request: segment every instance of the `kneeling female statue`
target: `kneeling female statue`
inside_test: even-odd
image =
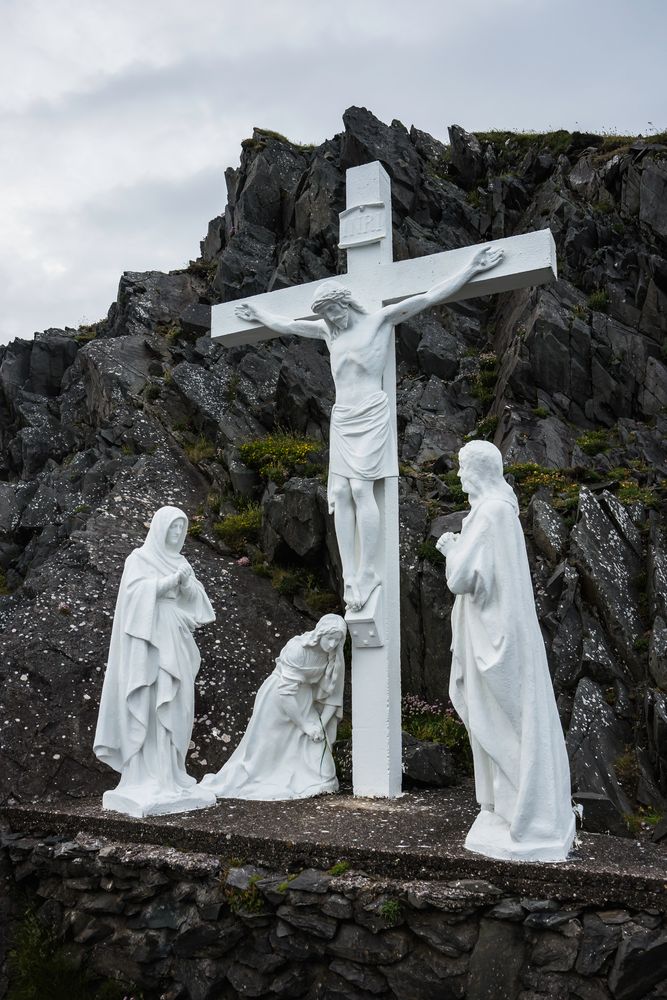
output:
[[[200,787],[213,791],[218,797],[261,800],[281,800],[302,798],[338,791],[338,781],[331,751],[343,705],[344,665],[343,647],[347,633],[346,621],[338,615],[329,614],[321,618],[315,629],[290,639],[277,657],[275,669],[258,691],[251,718],[239,746],[217,774],[208,774],[202,780]]]
[[[96,756],[122,774],[117,788],[103,795],[103,807],[139,817],[199,809],[215,804],[215,795],[198,787],[195,778],[188,775],[184,767],[194,720],[194,681],[200,665],[200,655],[191,633],[197,628],[216,619],[203,587],[180,552],[187,533],[188,519],[181,509],[165,505],[154,514],[145,543],[128,555],[119,589],[94,745]]]
[[[532,861],[565,861],[575,836],[575,818],[572,808],[568,759],[535,607],[528,561],[514,492],[504,479],[501,452],[490,442],[474,441],[461,448],[459,474],[462,490],[468,494],[471,510],[464,520],[461,534],[444,533],[436,545],[446,557],[447,583],[456,598],[452,613],[452,662],[449,695],[468,732],[473,754],[476,795],[481,810],[467,836],[466,849],[495,858]]]

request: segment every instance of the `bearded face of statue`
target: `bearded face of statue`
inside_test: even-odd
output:
[[[479,495],[483,486],[483,479],[475,463],[467,456],[462,456],[460,460],[460,465],[457,473],[461,484],[461,488],[468,496],[475,497]]]
[[[323,305],[321,309],[321,313],[326,320],[333,326],[340,330],[346,329],[349,321],[349,308],[344,302],[332,301]]]

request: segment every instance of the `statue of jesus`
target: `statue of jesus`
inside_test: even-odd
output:
[[[435,285],[429,290],[370,312],[352,298],[351,292],[336,280],[329,280],[319,287],[311,309],[320,319],[292,320],[246,302],[235,309],[238,318],[259,323],[281,335],[295,335],[325,341],[329,350],[335,390],[335,403],[331,412],[328,500],[334,518],[344,577],[344,599],[347,610],[360,611],[382,581],[376,568],[380,531],[380,514],[374,494],[374,483],[387,477],[398,476],[397,442],[388,397],[382,386],[382,377],[394,327],[428,308],[445,303],[478,273],[495,267],[503,257],[502,250],[486,247],[476,251],[465,268]]]

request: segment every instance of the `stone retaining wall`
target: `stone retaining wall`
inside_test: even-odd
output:
[[[131,984],[149,1000],[228,1000],[239,997],[304,998],[311,1000],[352,1000],[394,998],[407,1000],[579,998],[583,1000],[642,1000],[667,996],[667,922],[664,912],[590,907],[580,900],[526,899],[509,896],[487,881],[426,882],[381,880],[337,866],[337,871],[270,872],[239,859],[222,860],[207,854],[189,854],[171,848],[105,841],[80,835],[75,841],[9,834],[0,837],[0,863],[4,885],[2,915],[16,929],[26,906],[67,943],[67,951],[95,976]],[[6,977],[0,984],[0,999],[6,995]]]

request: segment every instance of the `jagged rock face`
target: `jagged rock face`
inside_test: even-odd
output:
[[[219,766],[239,737],[255,691],[285,638],[310,626],[314,609],[299,590],[288,598],[232,558],[247,553],[256,564],[272,562],[339,593],[340,567],[322,479],[301,468],[269,481],[241,460],[243,442],[289,429],[325,447],[334,387],[321,345],[276,339],[253,347],[224,349],[205,335],[210,304],[343,272],[346,260],[337,247],[337,214],[345,207],[345,168],[378,158],[392,177],[395,257],[416,256],[549,226],[556,238],[560,276],[555,285],[436,309],[397,329],[399,446],[401,469],[402,666],[404,690],[444,701],[448,683],[451,596],[432,543],[441,531],[458,526],[465,503],[451,474],[466,436],[490,436],[501,448],[519,491],[539,614],[571,756],[574,781],[580,792],[604,796],[618,812],[665,807],[667,764],[664,747],[667,679],[667,548],[664,531],[667,377],[663,344],[667,330],[667,225],[665,221],[665,146],[649,140],[620,142],[561,132],[550,136],[472,135],[453,125],[448,146],[397,121],[385,125],[363,108],[348,109],[343,132],[316,148],[296,146],[276,134],[258,130],[244,144],[239,168],[227,170],[228,206],[209,225],[200,260],[181,272],[124,275],[108,318],[98,329],[56,330],[0,348],[0,563],[10,593],[0,598],[5,751],[2,796],[77,794],[114,783],[92,758],[90,747],[121,561],[140,539],[151,511],[168,500],[183,504],[198,526],[187,550],[218,611],[218,624],[203,633],[193,771]],[[224,547],[212,523],[254,501],[263,505],[258,535]]]

